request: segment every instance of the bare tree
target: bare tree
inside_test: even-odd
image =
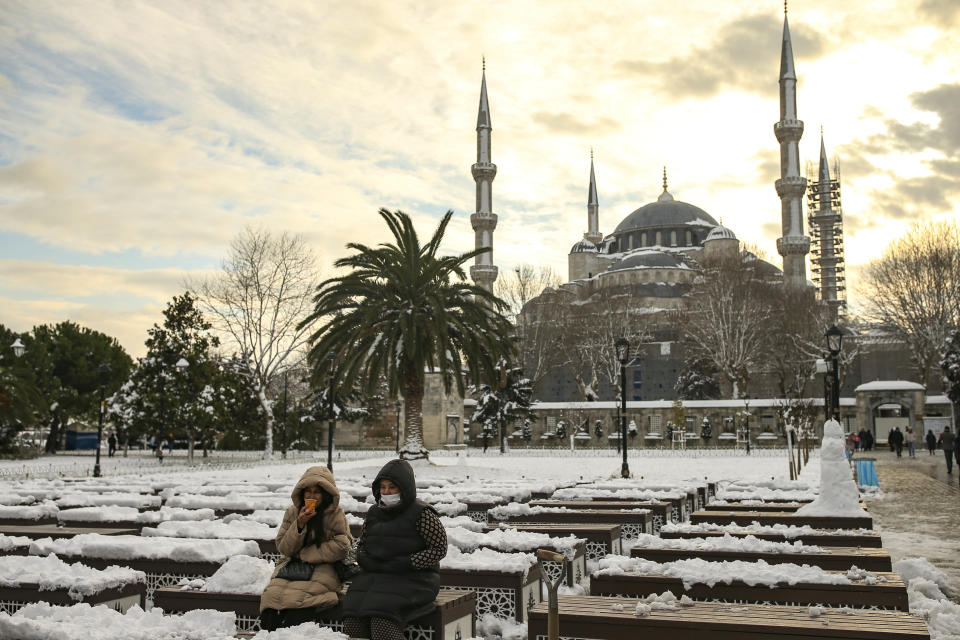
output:
[[[906,342],[911,352],[911,359],[921,382],[925,387],[938,364],[941,350],[948,336],[960,323],[960,227],[954,222],[928,222],[915,224],[906,235],[890,244],[882,257],[870,263],[864,272],[861,282],[861,294],[866,302],[865,314],[868,319],[893,328]]]
[[[504,271],[495,283],[495,294],[508,304],[509,309],[507,315],[512,320],[517,319],[525,305],[549,287],[558,288],[562,279],[549,265],[540,265],[520,264],[512,272]]]
[[[315,256],[300,235],[292,235],[285,232],[276,235],[266,230],[248,227],[231,242],[230,252],[217,275],[187,284],[195,293],[217,329],[224,335],[224,346],[228,351],[232,345],[238,352],[235,361],[237,370],[249,383],[263,410],[266,419],[264,460],[272,458],[274,418],[270,396],[273,379],[288,363],[302,358],[310,330],[309,326],[298,327],[312,309],[312,299],[318,278]]]
[[[702,272],[695,281],[690,293],[682,323],[682,338],[691,356],[712,363],[721,377],[721,384],[734,399],[746,392],[751,373],[761,370],[768,348],[768,324],[771,310],[769,289],[774,286],[761,271],[763,264],[753,253],[745,251],[733,258],[717,259],[704,262]]]

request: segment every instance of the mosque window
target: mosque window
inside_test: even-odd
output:
[[[676,246],[677,244],[677,234],[675,230],[671,232],[671,246]]]
[[[631,234],[629,235],[628,236],[628,249],[632,249],[634,244],[633,239],[633,235]]]
[[[647,233],[642,231],[641,235],[640,244],[641,247],[644,247],[648,245]]]
[[[655,237],[655,244],[658,246],[662,246],[662,235],[660,231],[657,231]]]
[[[692,246],[692,235],[690,230],[686,230],[685,235],[685,246]]]

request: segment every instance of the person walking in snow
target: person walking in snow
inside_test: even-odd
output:
[[[889,436],[889,440],[895,451],[898,459],[902,457],[902,452],[904,440],[904,434],[899,429],[899,427],[894,427]]]
[[[955,435],[951,432],[950,427],[945,427],[939,438],[940,444],[945,455],[947,470],[947,474],[952,474],[953,463],[955,442]]]
[[[287,508],[276,537],[276,549],[284,556],[285,562],[279,562],[260,599],[260,613],[261,627],[269,631],[315,621],[321,612],[339,605],[341,584],[333,564],[344,559],[351,549],[352,539],[332,472],[326,466],[314,466],[307,469],[295,486],[291,495],[293,504]],[[305,579],[284,578],[284,566],[295,561],[309,563],[313,567]]]
[[[932,429],[928,429],[928,432],[926,436],[926,443],[929,451],[929,455],[933,456],[937,445],[937,438],[933,433]]]
[[[117,439],[115,434],[112,432],[108,438],[108,457],[113,457],[115,453],[117,445]]]
[[[344,633],[353,638],[368,638],[372,640],[403,640],[403,630],[409,621],[433,610],[440,583],[439,562],[447,553],[446,533],[435,509],[416,497],[416,484],[413,469],[407,461],[396,459],[387,463],[373,480],[372,491],[376,503],[367,511],[363,528],[357,543],[357,559],[361,571],[353,580],[342,602]]]
[[[912,428],[908,426],[904,435],[904,441],[907,447],[909,456],[911,458],[915,457],[915,442],[916,438]]]
[[[874,437],[871,431],[865,429],[864,434],[864,451],[871,451],[874,443]]]

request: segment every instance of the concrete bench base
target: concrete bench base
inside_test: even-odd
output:
[[[488,613],[500,618],[522,622],[526,619],[526,611],[541,601],[540,574],[538,565],[533,565],[526,574],[507,574],[497,571],[465,571],[446,569],[441,569],[440,574],[441,589],[471,590],[477,593],[476,614],[478,618]]]
[[[811,618],[806,607],[763,605],[720,605],[713,603],[700,603],[670,611],[655,610],[647,617],[635,616],[636,599],[591,597],[587,596],[559,596],[560,621],[559,628],[561,637],[583,640],[729,640],[779,640],[785,638],[792,640],[929,640],[930,636],[922,619],[903,612],[866,610],[858,611],[853,615],[828,609],[819,617]],[[528,640],[547,640],[547,603],[531,608],[528,625]]]

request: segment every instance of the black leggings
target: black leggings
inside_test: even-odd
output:
[[[260,626],[262,630],[273,631],[279,628],[296,626],[308,622],[317,622],[320,612],[316,607],[307,607],[309,608],[279,610],[268,608],[262,611],[260,615]]]
[[[394,621],[383,618],[352,618],[348,617],[343,619],[344,629],[344,633],[351,638],[365,638],[371,640],[403,640],[403,631]]]

